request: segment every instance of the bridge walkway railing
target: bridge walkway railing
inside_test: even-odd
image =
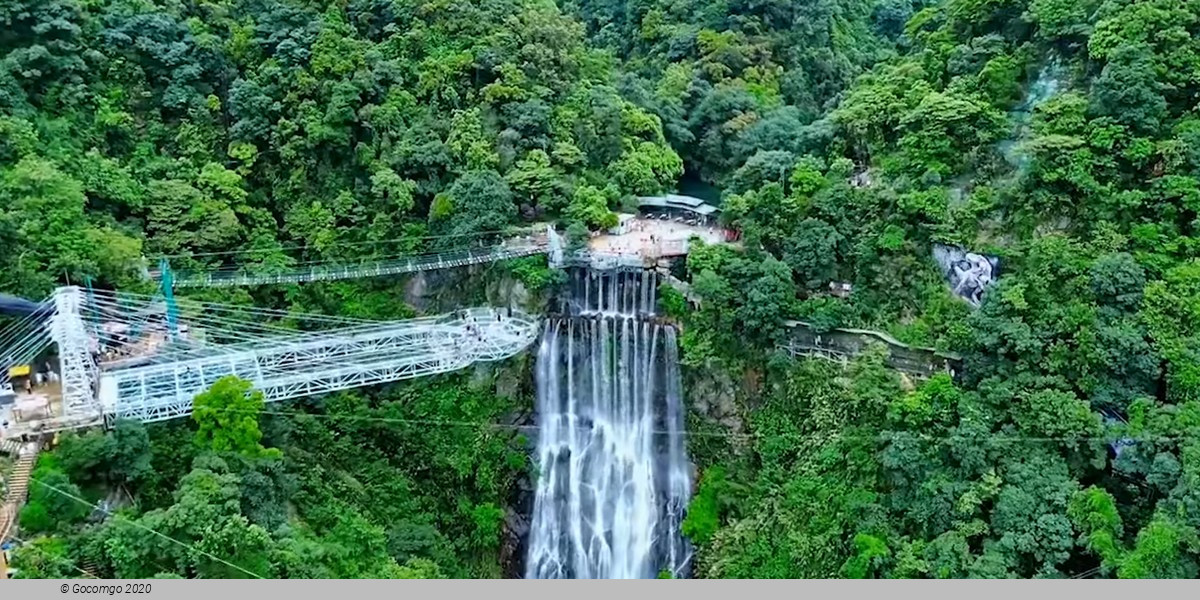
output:
[[[367,277],[377,277],[472,265],[546,253],[549,249],[544,242],[531,240],[520,242],[399,258],[350,264],[324,264],[295,269],[274,269],[249,267],[236,270],[195,271],[181,271],[174,274],[174,288],[196,287],[227,287],[278,284],[285,284],[352,279]]]

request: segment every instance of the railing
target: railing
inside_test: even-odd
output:
[[[918,347],[903,343],[882,332],[856,329],[835,329],[819,334],[809,323],[790,321],[786,324],[791,330],[788,340],[780,346],[793,357],[801,356],[824,359],[843,363],[860,354],[872,343],[881,343],[888,348],[889,353],[886,361],[889,367],[920,378],[927,378],[939,373],[945,373],[956,377],[961,365],[961,357],[931,348]]]
[[[8,480],[8,485],[3,504],[0,508],[0,544],[6,541],[16,523],[21,508],[24,504],[28,494],[29,477],[37,458],[39,448],[36,442],[23,445]]]
[[[183,271],[174,275],[174,287],[225,287],[313,282],[386,276],[429,270],[458,267],[546,253],[548,249],[544,241],[530,241],[424,255],[352,264],[326,264],[297,269],[272,271],[265,268],[258,270],[252,267],[234,271],[194,272]]]
[[[500,360],[516,354],[535,341],[540,323],[518,312],[468,308],[440,318],[373,324],[347,330],[298,335],[292,338],[215,348],[213,354],[197,356],[184,355],[180,360],[114,370],[100,375],[99,395],[106,421],[126,418],[149,422],[190,415],[194,396],[229,374],[250,381],[270,402],[453,371],[480,361]]]

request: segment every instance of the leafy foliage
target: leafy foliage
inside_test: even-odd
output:
[[[869,67],[817,122],[788,128],[794,141],[773,143],[752,154],[717,152],[729,191],[724,218],[744,231],[744,252],[703,248],[688,258],[689,275],[702,307],[685,318],[684,359],[701,370],[719,366],[763,390],[744,406],[752,440],[739,456],[706,455],[688,525],[704,575],[750,577],[1060,577],[1080,574],[1125,577],[1193,577],[1200,557],[1191,478],[1198,363],[1196,239],[1195,83],[1177,75],[1195,70],[1200,6],[1193,2],[948,1],[877,8],[874,21],[897,42],[898,54]],[[938,377],[905,391],[870,375],[870,358],[840,374],[806,363],[788,367],[771,353],[786,331],[763,329],[740,306],[762,306],[750,275],[779,259],[791,274],[786,311],[822,330],[841,325],[885,329],[903,340],[954,350],[964,356],[959,380]],[[1000,256],[1001,279],[975,311],[948,295],[929,257],[933,243],[949,243]],[[713,108],[747,111],[757,97],[728,93],[707,98]],[[698,46],[729,58],[738,35],[711,36]],[[747,492],[716,506],[708,478]],[[853,283],[848,299],[824,293],[828,282]],[[790,401],[791,426],[774,408]],[[838,408],[825,408],[823,397],[838,397]],[[909,18],[904,28],[896,27],[895,13]],[[724,142],[743,134],[727,127]]]
[[[230,250],[245,251],[247,263],[272,268],[463,246],[518,223],[565,223],[572,248],[613,223],[630,196],[664,193],[683,177],[722,187],[724,223],[743,232],[739,245],[694,246],[682,273],[690,295],[663,288],[661,306],[681,327],[682,358],[691,379],[718,374],[740,384],[726,415],[690,414],[700,482],[683,528],[697,546],[697,575],[738,577],[1196,577],[1200,562],[1200,243],[1200,117],[1196,113],[1200,5],[1194,0],[823,0],[811,2],[533,1],[315,1],[15,0],[0,11],[0,218],[1,290],[37,299],[65,281],[144,290],[145,255],[172,254],[187,267],[216,266]],[[36,537],[13,558],[27,576],[68,577],[85,558],[112,576],[446,577],[497,576],[510,566],[513,497],[528,460],[521,437],[480,423],[508,422],[527,405],[456,377],[308,400],[273,416],[244,382],[226,378],[197,399],[194,421],[67,436],[40,461],[20,525]],[[960,377],[911,382],[888,370],[880,350],[868,349],[847,367],[781,357],[793,318],[815,328],[868,327],[963,356]],[[395,282],[342,283],[243,291],[225,300],[367,318],[412,317]],[[929,255],[938,242],[999,256],[1001,278],[975,310],[951,294]],[[539,294],[562,278],[531,257],[500,268]],[[120,518],[88,508],[103,500]],[[185,544],[144,534],[149,527]]]

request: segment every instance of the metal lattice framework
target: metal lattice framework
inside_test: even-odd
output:
[[[544,241],[528,238],[509,241],[498,245],[459,250],[350,264],[318,264],[292,269],[266,272],[252,268],[206,272],[190,272],[182,271],[174,274],[173,286],[177,288],[196,287],[225,287],[273,284],[289,284],[386,276],[479,264],[546,253],[550,250]]]
[[[62,410],[64,414],[93,417],[99,417],[100,411],[94,393],[94,383],[97,373],[97,366],[93,358],[94,343],[87,335],[86,326],[81,316],[81,308],[85,300],[82,289],[76,287],[59,288],[53,296],[55,311],[49,320],[50,336],[58,345],[62,393]]]
[[[540,323],[518,311],[483,308],[464,309],[448,315],[392,321],[376,321],[260,308],[64,287],[57,290],[45,306],[52,307],[12,335],[20,344],[2,351],[9,356],[32,357],[49,342],[57,346],[62,387],[61,402],[54,414],[24,420],[18,427],[23,431],[46,432],[83,427],[125,418],[149,422],[190,415],[193,398],[222,377],[233,375],[249,381],[270,402],[454,371],[480,361],[493,361],[513,356],[535,342]]]
[[[538,323],[524,315],[485,308],[462,311],[451,316],[363,326],[354,329],[304,335],[258,343],[250,342],[221,349],[210,355],[142,366],[118,367],[99,376],[99,400],[107,419],[126,418],[149,422],[190,415],[193,397],[221,378],[232,374],[251,382],[271,402],[453,371],[480,361],[498,360],[514,355],[530,345],[537,335]]]

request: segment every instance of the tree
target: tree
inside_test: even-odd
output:
[[[787,265],[772,257],[768,257],[757,266],[757,271],[745,290],[745,302],[738,312],[739,317],[752,335],[762,336],[759,338],[775,340],[783,328],[783,320],[790,314],[794,300],[794,291],[791,272]]]
[[[155,249],[170,253],[210,251],[227,247],[241,237],[241,228],[237,215],[224,197],[210,196],[185,181],[168,179],[152,182],[148,187],[150,213],[147,220],[147,230],[155,241]]]
[[[617,215],[609,209],[609,198],[615,195],[615,190],[610,187],[603,190],[592,186],[584,185],[576,189],[566,209],[566,216],[573,222],[581,222],[594,229],[607,229],[617,225]]]
[[[39,297],[53,287],[60,275],[65,274],[77,281],[86,276],[101,276],[108,280],[123,281],[129,264],[140,249],[135,243],[125,244],[125,238],[111,231],[95,228],[89,222],[85,213],[86,200],[80,182],[63,172],[51,161],[37,157],[26,157],[10,168],[0,171],[0,191],[6,199],[0,209],[5,232],[0,238],[0,246],[13,257],[13,266],[1,280],[8,289],[21,289],[24,294]],[[118,270],[102,272],[98,268],[100,264]],[[101,241],[112,245],[100,246]]]
[[[442,225],[449,234],[460,235],[475,232],[499,230],[510,222],[516,215],[516,209],[509,186],[499,174],[494,171],[471,171],[457,179],[447,192],[448,201],[452,207],[449,213],[434,220],[435,225]]]
[[[1181,399],[1195,398],[1200,391],[1200,349],[1196,341],[1200,333],[1195,324],[1200,323],[1200,263],[1193,262],[1179,265],[1166,273],[1164,278],[1147,285],[1142,308],[1149,332],[1161,354],[1169,361],[1168,374],[1171,386],[1168,392],[1174,397]]]
[[[675,182],[683,173],[683,163],[679,156],[671,149],[656,143],[643,141],[634,143],[624,151],[619,159],[608,167],[608,173],[624,193],[643,196],[654,195],[662,192]]]
[[[688,507],[687,515],[682,524],[681,530],[683,534],[696,543],[707,544],[718,530],[720,525],[721,495],[725,493],[726,482],[724,469],[718,466],[703,473],[699,488]]]
[[[194,398],[192,419],[197,425],[195,443],[204,450],[220,453],[231,453],[247,457],[254,457],[272,453],[261,446],[262,434],[258,422],[264,403],[262,392],[252,390],[251,383],[233,376],[227,376],[216,381],[209,389]]]
[[[66,540],[52,537],[38,537],[22,545],[14,552],[11,567],[15,572],[15,578],[24,579],[67,579],[78,575],[78,570],[68,555]]]
[[[1124,310],[1135,310],[1141,302],[1146,281],[1144,268],[1138,264],[1133,256],[1127,253],[1117,253],[1103,256],[1097,259],[1091,268],[1092,289],[1100,303]]]
[[[819,220],[810,217],[801,222],[785,243],[784,259],[805,287],[812,289],[821,287],[835,277],[838,263],[838,248],[844,237],[834,228]]]
[[[1068,513],[1080,535],[1079,541],[1091,552],[1101,558],[1104,569],[1110,572],[1124,560],[1124,549],[1121,543],[1123,535],[1123,525],[1113,497],[1106,491],[1093,486],[1076,493],[1069,506]]]
[[[732,178],[732,186],[730,191],[734,193],[742,193],[759,187],[768,182],[775,182],[782,185],[788,181],[795,163],[795,158],[790,152],[782,151],[770,151],[760,150],[735,172]]]
[[[269,534],[259,526],[251,524],[239,511],[239,477],[223,472],[227,466],[217,458],[200,464],[182,480],[175,494],[175,503],[167,509],[148,511],[132,524],[123,519],[109,521],[104,531],[106,551],[115,575],[122,578],[142,578],[160,574],[162,564],[172,565],[176,572],[202,578],[245,578],[250,573],[263,577],[271,577],[273,570],[269,555],[273,544]],[[158,532],[167,537],[144,536],[147,529]]]
[[[1117,48],[1107,54],[1108,60],[1092,94],[1093,109],[1096,113],[1112,117],[1117,121],[1141,132],[1153,132],[1160,127],[1167,109],[1167,102],[1159,92],[1159,83],[1154,76],[1155,70],[1152,51],[1144,45],[1130,45]]]
[[[149,437],[145,427],[141,422],[119,419],[111,432],[90,431],[82,433],[71,433],[63,436],[56,454],[64,469],[75,481],[105,483],[113,485],[136,484],[151,473],[151,451]]]
[[[1039,26],[1039,35],[1045,39],[1067,41],[1077,43],[1085,38],[1091,32],[1092,26],[1089,20],[1098,3],[1093,0],[1078,1],[1070,0],[1032,0],[1029,5],[1029,11]]]
[[[552,168],[549,155],[544,150],[536,149],[529,152],[525,157],[518,161],[505,177],[510,188],[528,205],[541,207],[545,209],[555,209],[561,207],[556,188],[561,175]]]
[[[31,475],[28,499],[20,511],[19,520],[22,530],[35,534],[57,531],[64,531],[85,517],[90,513],[90,507],[82,497],[82,492],[60,469],[56,460],[52,457],[40,458],[37,467]]]
[[[1193,578],[1197,576],[1197,564],[1194,558],[1183,553],[1181,546],[1185,543],[1191,543],[1187,538],[1195,539],[1196,531],[1174,523],[1159,514],[1143,529],[1139,532],[1134,547],[1125,559],[1118,570],[1118,576],[1123,579],[1154,578],[1168,578],[1172,579]]]
[[[413,181],[404,180],[390,168],[383,166],[371,176],[371,189],[376,198],[389,210],[401,213],[407,213],[414,205],[413,193],[417,187]]]

